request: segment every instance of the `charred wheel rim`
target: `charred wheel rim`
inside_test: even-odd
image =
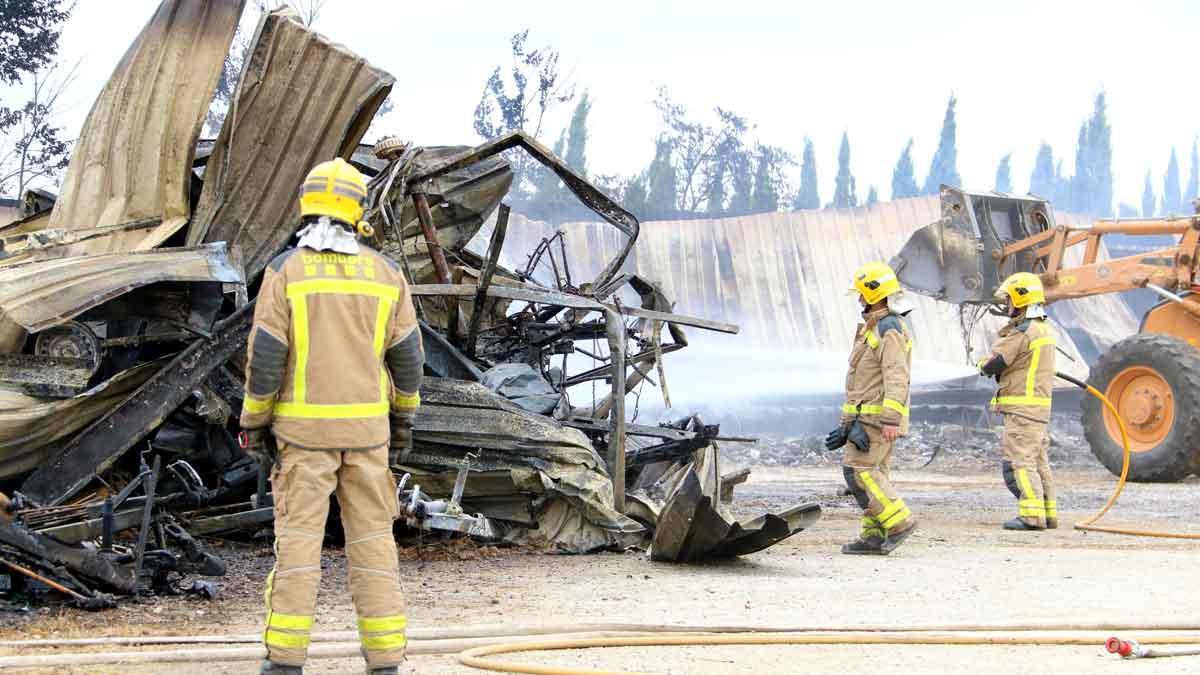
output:
[[[1110,382],[1105,393],[1119,411],[1128,432],[1131,452],[1137,453],[1149,451],[1159,445],[1171,431],[1175,420],[1175,395],[1168,381],[1156,369],[1143,365],[1127,367],[1118,373]],[[1116,443],[1121,444],[1121,432],[1115,417],[1106,409],[1103,414],[1106,430]]]

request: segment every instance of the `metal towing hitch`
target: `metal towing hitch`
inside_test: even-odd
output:
[[[499,538],[489,519],[480,514],[470,515],[462,512],[461,501],[470,467],[472,454],[467,454],[461,462],[450,500],[440,499],[432,499],[415,483],[411,489],[405,489],[412,476],[407,472],[399,479],[396,496],[399,504],[400,517],[411,527],[427,531],[457,532],[478,538],[490,540]]]

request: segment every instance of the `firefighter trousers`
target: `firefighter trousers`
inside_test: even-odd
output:
[[[275,545],[276,563],[267,580],[265,595],[267,614],[264,641],[270,660],[281,665],[303,665],[310,642],[321,571],[321,550],[329,508],[329,496],[336,492],[345,534],[351,594],[357,612],[360,641],[369,669],[398,665],[404,660],[406,644],[405,602],[400,584],[397,551],[391,528],[398,511],[395,479],[388,467],[388,448],[350,451],[307,450],[279,442],[279,459],[271,476],[275,506]]]
[[[871,443],[869,451],[864,453],[852,444],[846,444],[843,462],[843,473],[845,481],[863,512],[860,539],[877,538],[886,539],[891,535],[906,531],[915,525],[916,521],[911,511],[897,493],[890,480],[890,460],[894,443],[886,441],[878,427],[863,424]]]
[[[1018,517],[1028,525],[1036,527],[1056,526],[1058,517],[1055,485],[1048,460],[1048,449],[1049,445],[1048,424],[1015,414],[1006,414],[1001,448],[1002,458],[1001,468],[1005,484],[1018,501]]]

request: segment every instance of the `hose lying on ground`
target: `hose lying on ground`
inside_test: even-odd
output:
[[[1185,533],[1104,526],[1095,524],[1114,506],[1126,485],[1131,459],[1131,452],[1126,425],[1116,408],[1106,396],[1095,388],[1082,381],[1064,373],[1056,372],[1056,376],[1082,389],[1102,402],[1116,420],[1122,436],[1122,442],[1124,450],[1122,471],[1114,491],[1100,511],[1074,525],[1075,530],[1093,531],[1134,536],[1196,540],[1200,540],[1200,533]]]
[[[525,645],[560,644],[582,647],[617,646],[751,644],[798,644],[999,645],[1022,644],[1099,645],[1115,632],[1135,633],[1144,642],[1156,644],[1200,644],[1200,624],[1175,621],[1159,623],[1100,623],[956,624],[913,626],[903,629],[880,626],[782,627],[741,627],[620,624],[593,624],[541,626],[490,626],[412,630],[408,651],[412,655],[460,653],[466,665],[489,663],[485,655],[533,650]],[[0,657],[0,668],[41,668],[138,663],[224,662],[261,660],[266,650],[260,645],[242,647],[177,649],[164,651],[142,650],[96,653],[55,653]],[[361,653],[355,632],[317,633],[308,656],[313,659],[358,657]],[[64,643],[79,647],[79,642],[45,640],[1,643],[0,646],[46,647]],[[214,636],[165,636],[156,639],[189,640],[192,644],[209,643]],[[344,641],[326,641],[346,634],[352,639]],[[554,672],[538,670],[516,670],[512,672]],[[538,637],[536,642],[512,640]],[[124,638],[147,641],[157,638]],[[479,649],[494,650],[482,654]]]

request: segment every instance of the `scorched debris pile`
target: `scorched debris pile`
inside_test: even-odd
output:
[[[803,529],[821,514],[811,503],[739,523],[724,509],[744,471],[721,473],[718,430],[694,416],[656,427],[627,422],[625,395],[647,381],[667,395],[663,356],[688,346],[683,327],[734,333],[737,326],[672,314],[670,302],[654,285],[624,270],[638,235],[639,221],[537,143],[519,132],[476,147],[421,147],[388,138],[370,148],[359,143],[394,82],[392,76],[279,11],[266,15],[257,28],[225,123],[215,141],[198,141],[200,127],[243,7],[242,0],[165,0],[119,65],[90,112],[54,209],[0,229],[0,489],[6,493],[0,538],[0,592],[33,578],[88,607],[109,605],[113,595],[171,587],[171,573],[221,575],[224,566],[195,538],[269,528],[272,514],[268,483],[236,443],[245,346],[259,277],[267,261],[290,245],[299,221],[295,194],[306,170],[320,161],[341,155],[371,177],[371,244],[400,263],[413,288],[427,355],[413,451],[399,467],[402,529],[438,530],[575,552],[647,546],[656,559],[685,561],[757,551]],[[502,201],[514,177],[504,152],[528,152],[624,239],[618,255],[586,269],[569,269],[561,232],[547,239],[511,270],[500,264],[510,213]],[[345,82],[332,97],[322,82]]]

